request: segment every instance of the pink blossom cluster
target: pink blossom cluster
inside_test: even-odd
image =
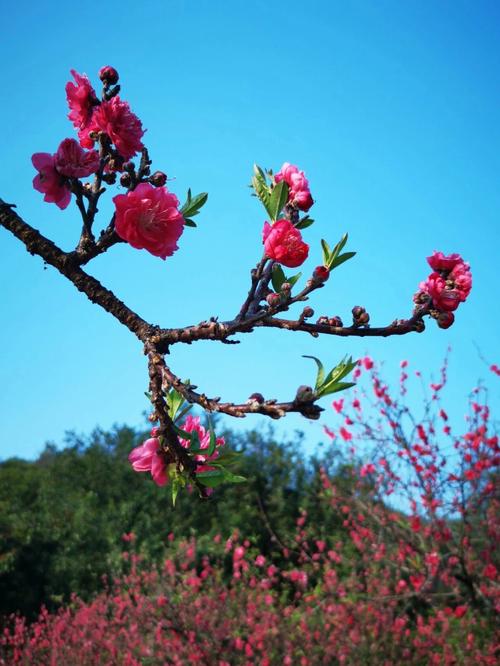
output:
[[[176,196],[168,191],[166,186],[154,187],[148,183],[141,183],[135,189],[124,194],[117,195],[113,199],[116,208],[115,227],[117,234],[135,248],[148,250],[152,254],[163,259],[173,254],[178,247],[177,242],[184,229],[184,219],[178,209],[179,202]]]
[[[150,472],[155,483],[159,486],[165,486],[169,481],[166,457],[162,449],[159,434],[159,428],[155,427],[151,432],[151,438],[147,439],[143,444],[133,449],[129,455],[129,460],[135,472]],[[196,431],[199,438],[201,451],[192,457],[198,462],[196,473],[213,470],[210,463],[218,458],[220,453],[219,449],[226,443],[223,437],[216,437],[216,448],[210,456],[202,451],[209,450],[210,442],[210,432],[200,424],[200,417],[194,417],[189,414],[180,429],[188,433]],[[179,437],[179,441],[182,446],[189,450],[191,441]]]
[[[33,185],[36,190],[44,194],[44,201],[55,204],[61,209],[66,208],[71,201],[71,194],[69,178],[84,178],[98,170],[100,161],[98,153],[94,150],[88,151],[83,150],[75,139],[67,138],[62,141],[55,154],[45,153],[35,153],[32,157],[32,162],[38,174],[33,181]]]
[[[453,311],[457,309],[459,305],[467,299],[472,287],[472,277],[469,264],[465,262],[459,254],[453,254],[446,256],[441,252],[435,252],[427,260],[433,271],[426,280],[420,283],[420,292],[416,295],[417,303],[421,293],[430,297],[438,324],[442,328],[447,328],[453,324],[454,320]]]
[[[314,203],[310,192],[308,180],[305,176],[304,172],[299,170],[298,167],[285,161],[280,170],[275,176],[276,184],[283,180],[288,184],[289,192],[288,203],[303,211],[308,211]]]
[[[130,109],[129,104],[116,95],[108,100],[99,101],[87,76],[79,74],[74,70],[70,70],[76,83],[68,82],[66,86],[66,92],[69,109],[69,118],[77,130],[80,143],[84,148],[92,148],[99,132],[105,133],[109,138],[124,161],[129,160],[143,148],[142,139],[144,132],[141,121]],[[105,67],[100,70],[100,77],[110,77],[109,70],[117,74],[113,68]],[[117,80],[117,75],[111,80]]]

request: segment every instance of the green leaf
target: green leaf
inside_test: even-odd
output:
[[[288,199],[289,188],[286,182],[282,180],[272,189],[269,202],[269,210],[272,220],[275,221],[277,220],[284,206]]]
[[[185,226],[192,227],[197,227],[197,225],[192,219],[188,218],[184,218],[184,220]]]
[[[217,438],[214,430],[211,423],[209,423],[210,440],[208,449],[206,450],[206,454],[204,453],[208,457],[212,456],[215,450],[216,446],[216,442]]]
[[[324,384],[318,396],[319,397],[323,397],[323,396],[339,392],[355,386],[355,382],[340,382],[336,383],[334,382],[330,384]]]
[[[323,384],[325,371],[324,372],[324,367],[321,361],[315,356],[303,355],[304,358],[308,358],[312,359],[316,362],[318,369],[316,381],[315,390],[317,392],[320,386]]]
[[[295,226],[298,230],[304,229],[310,226],[314,223],[314,219],[313,219],[308,216],[306,216],[300,220],[299,221]]]
[[[254,171],[255,175],[252,179],[252,185],[256,194],[260,200],[263,204],[270,218],[273,219],[272,216],[270,205],[271,196],[269,188],[267,184],[266,177],[264,173],[261,168],[254,164]]]
[[[224,476],[224,480],[229,483],[243,483],[247,481],[246,477],[239,475],[234,474],[230,471],[226,469],[223,469]]]
[[[348,235],[347,233],[342,236],[342,237],[340,241],[336,244],[331,254],[333,259],[335,259],[339,254],[346,244],[348,239]]]
[[[222,452],[217,458],[217,465],[231,465],[236,463],[241,459],[241,454],[235,451],[231,450],[224,450],[224,448]]]
[[[282,284],[287,281],[283,270],[280,265],[276,263],[273,265],[271,278],[273,287],[278,294],[281,289]]]
[[[192,409],[193,405],[191,404],[187,404],[187,406],[185,407],[177,414],[176,419],[177,423],[179,421]]]
[[[330,271],[339,266],[343,263],[356,255],[356,252],[347,252],[340,255],[336,258],[331,260],[331,262],[329,267]]]
[[[323,265],[328,266],[330,260],[331,252],[330,248],[327,242],[323,239],[321,239],[321,244],[323,252]]]
[[[183,397],[179,392],[172,388],[166,395],[166,399],[168,406],[168,412],[171,419],[174,420],[179,409],[184,403],[185,401]]]
[[[178,436],[185,440],[190,441],[191,441],[191,433],[183,430],[174,424],[174,428]]]
[[[177,477],[171,480],[171,494],[172,504],[175,508],[176,501],[181,485]]]
[[[216,469],[216,470],[201,472],[196,475],[197,480],[203,485],[207,487],[215,487],[224,483],[225,477],[223,469]]]
[[[300,272],[294,276],[292,276],[288,277],[286,281],[289,282],[292,287],[295,285],[302,275],[302,272]]]
[[[352,357],[342,359],[339,364],[332,369],[316,389],[317,396],[320,397],[346,389],[355,384],[341,381],[356,367],[356,362],[352,362]]]
[[[182,207],[180,211],[184,218],[190,218],[198,214],[200,210],[206,202],[208,198],[208,193],[201,193],[193,197],[191,195],[191,190],[188,190],[188,195],[186,203]]]

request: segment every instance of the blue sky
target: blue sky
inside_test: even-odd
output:
[[[449,400],[459,419],[465,408],[465,396],[478,378],[489,374],[475,347],[491,362],[498,362],[498,284],[500,193],[500,84],[499,6],[492,2],[295,2],[279,3],[196,1],[86,3],[85,8],[53,2],[17,4],[2,2],[1,68],[2,183],[0,197],[18,205],[19,215],[67,250],[78,241],[79,223],[76,206],[60,212],[31,187],[34,174],[30,159],[32,152],[54,152],[62,138],[74,136],[67,114],[64,89],[71,68],[87,73],[97,86],[97,69],[107,63],[120,70],[123,97],[142,119],[154,166],[174,178],[169,187],[182,199],[188,187],[210,193],[196,230],[186,229],[178,252],[165,262],[122,244],[89,265],[88,270],[144,317],[167,327],[194,323],[214,315],[227,319],[237,312],[248,289],[248,273],[261,254],[260,236],[265,215],[247,187],[254,162],[277,170],[285,160],[305,169],[316,203],[312,211],[317,223],[303,233],[312,250],[305,271],[320,263],[320,238],[335,242],[347,230],[356,258],[340,268],[311,303],[317,314],[348,316],[353,305],[365,305],[375,326],[410,314],[412,293],[429,271],[424,258],[435,249],[461,253],[471,264],[475,283],[469,301],[459,309],[455,326],[444,332],[430,322],[426,333],[385,340],[320,340],[281,331],[257,331],[233,347],[208,342],[174,347],[170,359],[172,369],[210,394],[241,401],[257,389],[267,397],[292,398],[299,384],[314,382],[313,366],[301,354],[315,354],[332,366],[346,353],[374,356],[395,378],[399,359],[408,358],[413,366],[436,375],[447,346],[451,345]],[[48,440],[62,443],[65,430],[88,432],[97,425],[107,428],[116,422],[142,426],[148,375],[140,344],[111,317],[92,305],[56,272],[28,254],[16,239],[0,228],[0,456],[35,456]],[[323,438],[320,426],[292,416],[279,423],[280,430],[306,429],[311,445]],[[115,190],[103,201],[101,223],[108,223]],[[250,417],[236,425],[248,428],[265,422],[263,417]],[[492,378],[491,400],[499,406],[500,390]],[[334,422],[327,398],[325,422]]]

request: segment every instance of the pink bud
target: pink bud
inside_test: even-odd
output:
[[[318,281],[320,282],[324,282],[328,280],[330,273],[329,269],[322,265],[316,267],[313,272],[313,278]]]
[[[117,83],[119,79],[118,73],[116,69],[110,66],[103,66],[99,71],[98,75],[101,81],[107,85],[113,85]]]

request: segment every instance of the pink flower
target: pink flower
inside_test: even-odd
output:
[[[77,178],[87,177],[98,170],[100,161],[98,153],[94,150],[88,152],[82,149],[76,140],[68,138],[62,141],[54,157],[55,167],[59,173],[65,176]]]
[[[166,187],[160,187],[156,188],[147,183],[141,183],[134,190],[122,195],[117,195],[113,199],[116,208],[115,227],[116,231],[121,238],[137,249],[145,249],[154,255],[164,259],[178,249],[177,242],[184,229],[184,220],[178,209],[179,202],[176,196],[168,191]]]
[[[450,313],[457,309],[458,305],[466,300],[471,290],[472,284],[472,278],[469,264],[463,261],[460,255],[456,254],[445,256],[440,252],[434,252],[433,256],[426,258],[434,271],[426,280],[420,284],[420,289],[431,297],[433,307],[442,313]],[[448,328],[453,322],[453,316],[443,317],[438,320],[438,325],[442,328]]]
[[[94,89],[93,89],[87,76],[78,74],[75,70],[71,70],[71,73],[74,78],[76,83],[70,82],[66,83],[66,92],[68,104],[70,110],[68,117],[78,131],[81,145],[88,148],[92,148],[92,142],[83,143],[82,139],[85,135],[84,130],[88,127],[92,117],[94,107],[98,103]]]
[[[180,428],[186,432],[190,433],[194,431],[198,432],[201,450],[209,449],[210,443],[210,431],[206,430],[200,423],[200,417],[195,417],[188,415],[184,423]],[[225,445],[225,441],[223,437],[217,437],[215,449],[213,453],[209,456],[203,453],[194,455],[195,460],[202,463],[209,463],[197,466],[196,473],[213,469],[209,464],[219,456],[219,448]],[[180,442],[184,447],[189,449],[191,444],[189,440],[185,440],[180,437]]]
[[[459,292],[455,289],[448,287],[443,277],[439,273],[435,272],[428,277],[426,281],[421,283],[420,286],[421,290],[428,294],[431,298],[435,308],[442,311],[452,311],[456,309],[461,301]]]
[[[32,163],[39,173],[33,180],[33,187],[38,191],[44,193],[44,201],[51,203],[55,203],[60,209],[65,209],[69,204],[72,197],[65,178],[56,170],[55,161],[55,155],[51,155],[47,153],[36,153],[32,155]]]
[[[427,261],[432,269],[435,271],[450,271],[459,263],[464,263],[460,255],[456,253],[446,256],[441,252],[434,251],[432,256],[427,257]]]
[[[376,469],[374,464],[373,463],[369,463],[362,466],[360,470],[360,476],[363,477],[367,476],[367,475],[375,473]]]
[[[449,280],[453,280],[456,289],[459,293],[460,300],[464,302],[470,293],[472,286],[472,277],[469,264],[462,261],[456,265],[455,265],[448,277]]]
[[[86,131],[88,141],[92,141],[88,136],[89,131],[99,132],[100,131],[106,133],[124,160],[128,160],[143,148],[143,144],[141,140],[144,133],[141,122],[137,116],[130,111],[129,103],[122,101],[117,95],[110,100],[103,102],[94,110],[91,122]],[[89,146],[80,139],[82,145]]]
[[[346,428],[342,426],[339,430],[340,435],[344,441],[348,441],[352,440],[352,435]]]
[[[165,485],[168,481],[168,476],[166,472],[166,465],[163,457],[160,452],[160,442],[158,438],[154,437],[148,439],[141,445],[133,449],[129,455],[129,460],[134,470],[140,472],[149,471],[151,474],[155,483],[160,486]]]
[[[288,267],[296,267],[301,265],[306,259],[308,255],[309,247],[303,240],[299,230],[296,229],[291,222],[285,219],[280,219],[271,226],[268,222],[265,222],[263,230],[263,241],[266,255],[270,258]]]
[[[308,180],[307,180],[303,171],[299,171],[298,167],[285,162],[279,172],[275,175],[275,179],[278,184],[282,179],[289,185],[289,195],[288,202],[293,204],[302,211],[309,211],[314,202],[310,193]]]

